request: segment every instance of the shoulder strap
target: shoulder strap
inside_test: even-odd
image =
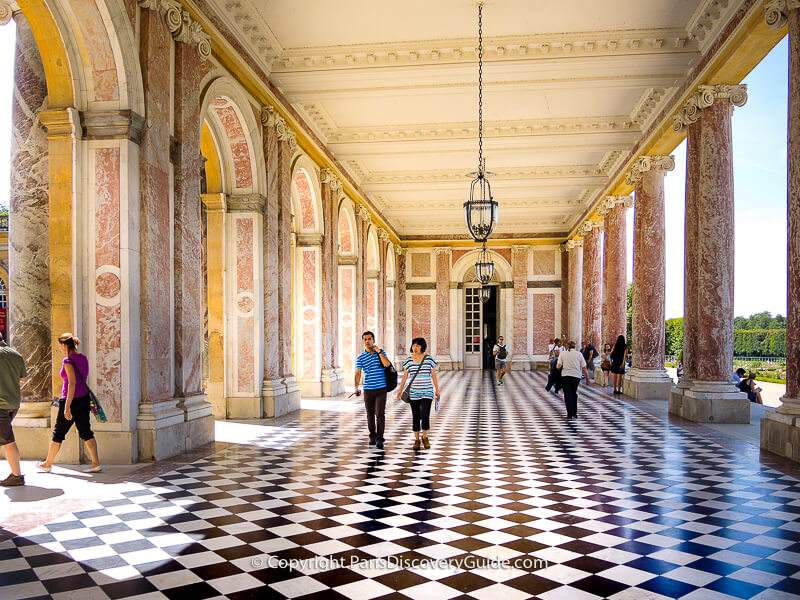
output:
[[[66,359],[73,368],[82,382],[90,393],[93,393],[87,383],[79,368],[74,364],[68,355]]]
[[[419,364],[417,369],[412,377],[412,378],[408,385],[410,387],[421,369],[427,358],[427,354],[426,356],[425,354],[422,360]],[[413,360],[412,358],[412,362],[413,364]]]

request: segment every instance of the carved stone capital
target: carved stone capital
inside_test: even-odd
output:
[[[573,239],[566,241],[566,248],[568,252],[577,248],[582,248],[583,246],[583,240]]]
[[[323,234],[319,233],[309,233],[305,234],[298,234],[296,238],[298,246],[320,246],[323,241]]]
[[[94,111],[81,112],[81,120],[84,139],[128,139],[139,145],[141,140],[145,119],[129,109],[124,110]]]
[[[265,197],[260,194],[244,194],[242,195],[229,195],[227,199],[227,208],[228,212],[262,213],[265,205]]]
[[[401,256],[405,257],[408,253],[408,249],[407,247],[395,246],[395,250],[398,255]]]
[[[452,253],[452,248],[450,247],[434,247],[434,252],[438,255],[443,254],[447,255],[451,255]]]
[[[632,196],[617,195],[615,196],[606,196],[599,206],[597,211],[599,216],[604,217],[617,205],[622,204],[627,208],[631,208],[633,206],[634,200]]]
[[[342,185],[341,181],[337,178],[331,169],[327,168],[322,168],[320,171],[320,182],[329,186],[332,191],[337,191],[342,189]]]
[[[201,194],[201,200],[205,204],[207,212],[226,212],[227,208],[227,194],[221,193],[214,193],[212,194]]]
[[[388,232],[383,228],[378,228],[378,239],[387,243],[390,243],[390,237]]]
[[[73,138],[80,139],[82,134],[81,119],[80,113],[77,109],[70,107],[71,108],[46,110],[38,111],[40,122],[46,127],[48,139],[66,139]]]
[[[702,109],[712,106],[717,100],[730,102],[735,106],[743,106],[747,100],[747,86],[743,84],[733,85],[723,84],[715,85],[700,85],[697,89],[673,118],[673,130],[682,131],[687,127],[699,120]]]
[[[675,165],[674,156],[670,155],[643,155],[636,160],[625,180],[626,184],[633,186],[642,179],[644,173],[652,170],[659,169],[670,171],[674,169]]]
[[[8,24],[12,18],[15,8],[16,3],[12,3],[4,1],[0,2],[0,26]]]
[[[527,253],[531,251],[532,247],[528,245],[517,244],[519,245],[512,245],[511,249],[512,253],[512,254],[517,253]]]
[[[141,8],[164,13],[165,22],[173,37],[176,41],[195,45],[198,55],[203,62],[211,56],[210,37],[199,24],[192,19],[188,12],[183,10],[182,6],[178,0],[138,0],[138,4]]]
[[[787,17],[789,12],[800,9],[800,0],[768,0],[764,6],[765,19],[766,25],[772,29],[779,30],[787,26]]]
[[[276,135],[279,141],[283,141],[288,142],[290,149],[293,150],[297,147],[296,135],[287,124],[285,119],[278,112],[273,106],[266,106],[262,108],[261,117],[262,126],[267,127],[275,127]]]
[[[582,223],[578,230],[578,235],[585,237],[593,230],[602,230],[604,226],[603,221],[586,221]]]
[[[363,221],[367,222],[371,221],[371,214],[369,210],[364,206],[359,204],[356,208],[356,216]]]

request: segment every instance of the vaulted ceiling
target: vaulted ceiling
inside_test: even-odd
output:
[[[465,233],[462,205],[467,198],[470,180],[465,174],[477,168],[477,3],[473,0],[407,0],[403,2],[352,0],[216,0],[220,11],[264,64],[273,82],[403,239],[448,239]],[[501,215],[497,235],[505,238],[558,238],[566,235],[596,202],[649,126],[684,84],[703,53],[744,0],[565,0],[486,0],[483,11],[484,57],[484,154]]]

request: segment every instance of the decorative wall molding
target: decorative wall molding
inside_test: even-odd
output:
[[[448,246],[444,247],[439,246],[441,247],[434,247],[434,251],[436,255],[442,254],[451,255],[452,253],[452,248]]]
[[[245,194],[243,195],[228,195],[227,200],[227,208],[228,212],[238,212],[259,213],[263,213],[265,202],[265,196],[258,194]]]
[[[321,246],[323,239],[323,233],[307,233],[305,234],[297,234],[296,240],[298,246]]]
[[[573,178],[577,176],[592,177],[598,177],[604,184],[607,180],[605,172],[596,165],[567,165],[556,167],[543,167],[527,169],[496,169],[494,180],[530,179],[535,178]],[[374,172],[363,180],[362,185],[377,184],[402,183],[437,183],[451,181],[465,182],[465,177],[464,171],[431,171],[403,174]]]
[[[772,29],[779,30],[787,26],[787,18],[789,12],[800,9],[800,0],[769,0],[764,4],[765,19],[766,25]]]
[[[71,107],[62,109],[39,110],[38,114],[40,121],[47,130],[47,135],[48,139],[81,138],[82,133],[81,120],[81,114],[77,109]]]
[[[746,84],[731,85],[727,84],[718,84],[714,85],[700,85],[673,118],[673,130],[682,131],[690,125],[698,121],[702,110],[711,106],[718,100],[727,101],[738,107],[743,106],[747,100],[747,88]]]
[[[643,173],[656,169],[662,169],[666,171],[670,171],[674,169],[675,165],[674,156],[670,155],[642,155],[634,163],[630,171],[626,176],[625,181],[627,185],[633,186],[642,179]]]
[[[194,45],[199,56],[202,61],[208,60],[211,55],[210,37],[197,22],[193,20],[188,12],[183,10],[182,6],[178,0],[138,0],[138,4],[141,8],[164,13],[165,21],[174,39],[178,42]]]

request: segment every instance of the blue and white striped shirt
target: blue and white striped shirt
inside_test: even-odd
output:
[[[382,389],[386,387],[385,370],[378,353],[364,351],[357,357],[356,366],[357,370],[362,370],[364,376],[363,389],[368,390]],[[384,351],[381,349],[381,354],[388,359]]]
[[[432,370],[438,365],[432,356],[426,356],[421,363],[415,362],[412,357],[408,357],[403,364],[403,368],[408,374],[406,384],[408,387],[414,377],[413,384],[410,389],[410,400],[414,401],[418,401],[424,398],[433,398],[435,393],[431,375]]]

